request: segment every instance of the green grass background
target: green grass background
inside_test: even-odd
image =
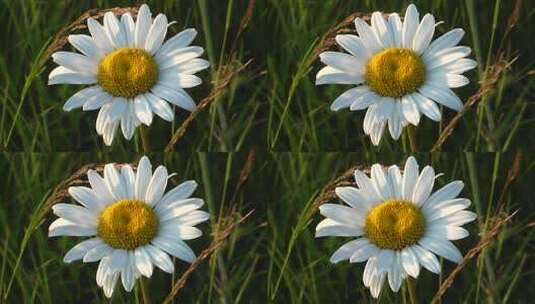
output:
[[[329,104],[348,87],[340,85],[314,86],[314,78],[321,65],[312,53],[322,35],[353,12],[403,12],[410,1],[387,1],[257,0],[250,24],[237,42],[236,59],[242,62],[253,59],[251,66],[232,82],[229,90],[195,120],[175,149],[181,152],[167,154],[153,153],[150,159],[179,174],[174,180],[196,179],[200,185],[196,195],[205,199],[213,220],[201,226],[206,236],[190,242],[197,253],[210,243],[217,216],[234,206],[242,215],[255,208],[254,216],[233,234],[230,241],[192,275],[178,301],[185,303],[374,303],[362,282],[363,264],[329,264],[329,256],[346,241],[342,238],[314,239],[314,227],[322,218],[316,213],[310,218],[310,206],[324,185],[353,165],[403,163],[411,150],[405,133],[397,143],[386,134],[377,149],[362,132],[363,112],[329,112]],[[62,257],[80,238],[47,238],[47,227],[54,218],[51,214],[42,221],[36,221],[41,206],[56,185],[87,162],[137,162],[142,150],[138,135],[129,143],[117,134],[113,147],[105,147],[94,129],[96,112],[62,112],[65,100],[82,87],[69,85],[47,86],[48,73],[55,66],[49,59],[41,66],[42,54],[56,33],[88,9],[136,5],[129,1],[86,1],[0,0],[0,152],[0,223],[0,303],[105,303],[105,298],[95,282],[96,264],[63,264]],[[429,11],[444,23],[436,29],[441,33],[459,26],[467,32],[461,43],[471,47],[479,68],[466,74],[473,83],[456,91],[463,101],[476,92],[497,60],[498,51],[508,59],[519,58],[499,79],[495,88],[464,116],[440,153],[426,154],[455,112],[445,109],[442,124],[423,119],[415,134],[421,152],[416,154],[420,165],[431,164],[445,175],[436,182],[442,185],[453,179],[462,179],[466,185],[462,194],[474,202],[470,209],[480,214],[477,222],[467,225],[471,237],[455,242],[464,254],[475,245],[496,214],[497,203],[503,194],[506,212],[520,211],[492,246],[462,271],[442,303],[530,303],[535,296],[534,227],[533,187],[535,163],[534,67],[535,3],[524,0],[516,26],[504,37],[516,1],[508,0],[415,0],[421,15]],[[242,0],[148,1],[153,13],[162,12],[177,23],[170,28],[171,34],[192,26],[200,32],[194,43],[204,47],[212,68],[199,74],[205,83],[189,91],[197,101],[208,95],[228,54],[249,1]],[[173,125],[156,118],[149,130],[151,149],[160,152],[187,115],[178,108]],[[419,303],[428,303],[443,278],[424,271],[417,281]],[[160,302],[167,294],[174,278],[157,270],[149,283],[154,304]],[[253,172],[235,201],[231,197],[250,148],[258,151]],[[524,152],[519,174],[508,189],[503,189],[516,152]],[[378,303],[407,303],[405,289],[394,295],[386,285]],[[140,303],[138,291],[128,294],[118,287],[112,303]],[[176,276],[180,276],[187,266],[177,261]],[[443,262],[445,276],[455,265]]]
[[[205,234],[202,238],[188,242],[197,253],[209,244],[216,220],[221,212],[226,213],[232,204],[242,215],[255,208],[254,217],[237,229],[227,244],[195,271],[178,299],[179,303],[375,303],[362,283],[363,264],[329,264],[329,257],[347,238],[314,238],[314,228],[322,218],[317,212],[309,217],[311,205],[322,187],[353,165],[367,165],[379,162],[386,164],[403,164],[406,156],[397,154],[359,153],[258,153],[252,173],[236,200],[230,202],[248,153],[179,153],[150,155],[153,163],[165,164],[171,172],[178,172],[172,184],[188,179],[196,179],[200,185],[194,196],[206,199],[205,209],[212,214],[211,223],[199,225]],[[87,163],[118,161],[137,162],[138,156],[131,154],[85,153],[20,154],[4,153],[0,158],[0,171],[4,172],[1,186],[3,207],[0,212],[0,294],[9,303],[106,303],[102,292],[95,284],[96,263],[88,264],[77,262],[66,264],[62,262],[63,255],[82,238],[75,237],[47,238],[47,228],[55,217],[51,213],[43,221],[35,222],[39,208],[56,184]],[[437,188],[456,178],[466,183],[461,196],[472,199],[471,210],[479,214],[478,220],[465,226],[470,232],[470,237],[454,242],[465,254],[490,227],[489,221],[495,217],[498,199],[504,196],[504,212],[519,210],[512,223],[500,232],[496,241],[475,261],[471,261],[461,273],[447,293],[443,303],[529,303],[534,296],[533,250],[535,246],[533,228],[535,209],[530,191],[533,185],[535,158],[527,154],[521,163],[521,171],[509,188],[504,190],[507,174],[513,160],[512,155],[497,153],[418,153],[417,157],[421,166],[432,164],[437,172],[445,173],[437,181]],[[443,260],[443,277],[423,270],[416,284],[419,303],[427,303],[436,292],[441,281],[456,265]],[[172,276],[156,270],[148,285],[154,303],[159,303],[168,293],[173,280]],[[395,295],[386,285],[378,303],[406,303],[405,290]],[[118,287],[112,303],[135,303],[139,295],[135,292],[128,294]],[[180,276],[187,265],[177,260],[176,276]],[[11,289],[6,293],[12,279]]]
[[[314,86],[315,74],[322,65],[311,52],[323,34],[353,12],[367,13],[378,10],[403,13],[409,1],[382,1],[258,0],[248,27],[236,44],[236,59],[241,61],[254,60],[249,69],[232,82],[231,89],[208,110],[198,117],[178,146],[178,150],[237,151],[244,147],[254,146],[280,151],[351,151],[371,149],[369,140],[362,132],[363,112],[331,112],[328,105],[349,87],[342,85]],[[0,17],[3,22],[0,43],[0,145],[11,151],[91,151],[104,146],[94,129],[96,112],[75,111],[67,113],[62,110],[63,102],[82,87],[71,85],[47,86],[48,74],[55,65],[49,60],[39,66],[42,54],[57,31],[72,22],[83,12],[91,8],[106,8],[135,5],[129,1],[83,1],[1,0]],[[478,69],[467,74],[472,80],[471,84],[456,91],[463,101],[476,92],[480,83],[488,77],[488,71],[497,61],[498,52],[508,59],[519,57],[510,70],[501,75],[494,90],[465,115],[444,148],[450,150],[489,151],[506,150],[519,145],[535,148],[533,104],[535,56],[531,38],[535,36],[534,18],[535,8],[533,1],[524,1],[516,26],[504,37],[516,1],[510,0],[429,0],[415,1],[422,15],[431,11],[443,23],[436,28],[438,34],[460,26],[467,32],[461,43],[470,46],[479,65]],[[225,62],[248,3],[244,0],[208,1],[183,0],[179,1],[148,1],[153,12],[162,12],[177,23],[170,28],[170,33],[175,33],[187,27],[194,27],[200,32],[194,43],[206,48],[205,56],[212,64],[212,69],[199,73],[205,83],[189,91],[197,101],[206,96],[211,88],[210,82],[218,79],[221,63]],[[173,125],[156,118],[149,131],[153,148],[160,151],[169,140],[172,133],[185,118],[187,113],[178,109]],[[445,109],[443,123],[435,123],[423,118],[416,135],[420,150],[428,150],[436,140],[441,130],[455,113]],[[405,134],[400,142],[394,142],[386,134],[380,147],[382,151],[405,151],[409,149]],[[131,151],[140,145],[134,140],[129,143],[117,135],[117,141],[111,149]]]

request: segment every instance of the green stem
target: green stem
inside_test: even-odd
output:
[[[142,143],[143,151],[145,153],[149,152],[151,151],[150,146],[150,141],[148,135],[148,130],[144,125],[140,126],[140,135]]]
[[[408,124],[407,129],[411,151],[412,152],[414,153],[418,151],[418,147],[416,139],[416,130],[413,125],[409,125]]]
[[[410,303],[413,304],[418,304],[415,286],[415,282],[413,279],[407,278],[406,281],[407,288],[409,293]]]
[[[144,278],[140,278],[139,281],[141,291],[143,302],[145,304],[149,304],[151,303],[149,290],[147,284],[148,280]]]

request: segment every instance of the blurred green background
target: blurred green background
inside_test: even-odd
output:
[[[213,64],[210,70],[199,73],[205,84],[189,91],[197,102],[209,94],[213,80],[217,83],[232,48],[235,59],[243,63],[252,58],[253,63],[232,82],[229,90],[195,120],[182,141],[175,148],[179,150],[234,151],[253,146],[280,151],[353,151],[370,148],[370,141],[362,132],[363,112],[331,112],[328,105],[349,86],[340,85],[314,86],[315,75],[322,65],[313,52],[323,34],[354,12],[369,13],[378,10],[403,14],[410,1],[386,0],[379,1],[261,0],[254,1],[240,0],[211,1],[207,0],[147,1],[153,13],[162,12],[177,23],[170,27],[169,33],[174,34],[187,27],[194,27],[200,33],[193,43],[205,47],[205,57]],[[0,43],[0,147],[13,151],[91,151],[104,146],[95,131],[96,112],[62,112],[63,102],[82,87],[73,85],[47,86],[48,74],[55,65],[49,60],[43,61],[42,54],[57,32],[72,22],[88,9],[137,5],[138,1],[83,1],[1,0],[0,17],[3,21]],[[436,28],[437,35],[459,26],[467,32],[461,43],[474,49],[471,56],[479,62],[478,69],[467,73],[472,83],[456,91],[464,102],[478,90],[481,82],[488,81],[492,68],[502,59],[508,61],[518,57],[510,69],[500,75],[489,93],[462,117],[455,131],[443,148],[447,150],[492,151],[511,149],[516,146],[535,147],[534,135],[534,76],[535,53],[531,39],[535,34],[534,20],[535,2],[506,0],[428,0],[415,2],[422,16],[429,11],[443,23]],[[416,137],[421,151],[429,150],[442,130],[456,113],[445,109],[442,124],[423,119],[417,129]],[[153,149],[161,150],[169,140],[172,133],[185,119],[187,113],[177,109],[175,122],[171,124],[157,118],[149,131]],[[405,133],[399,143],[385,136],[380,151],[409,151]],[[129,143],[117,135],[117,141],[110,151],[139,149],[136,139]],[[238,29],[249,4],[254,2],[253,15],[244,31],[236,40]]]
[[[349,87],[341,85],[314,86],[315,75],[322,65],[313,53],[324,34],[354,12],[369,13],[378,10],[403,13],[410,1],[234,0],[175,0],[171,1],[147,1],[153,13],[163,13],[176,22],[168,31],[173,34],[192,26],[200,33],[193,43],[204,47],[212,68],[199,74],[204,84],[189,91],[197,102],[208,95],[221,77],[225,63],[253,61],[231,84],[222,96],[194,120],[172,154],[152,153],[150,159],[178,173],[172,183],[194,178],[200,185],[195,195],[206,199],[205,209],[213,215],[211,222],[200,226],[206,235],[189,243],[197,254],[210,243],[217,221],[232,208],[242,215],[255,208],[252,218],[236,230],[226,244],[196,270],[176,302],[187,303],[408,303],[404,288],[394,295],[386,285],[379,301],[373,301],[361,282],[364,264],[329,264],[329,256],[347,240],[340,238],[314,239],[314,228],[322,218],[311,206],[325,185],[354,165],[403,164],[411,149],[405,133],[397,143],[385,135],[379,148],[373,147],[361,128],[365,112],[331,112],[328,105]],[[137,134],[130,143],[117,134],[113,147],[105,147],[95,131],[96,112],[62,111],[63,102],[82,87],[71,85],[47,86],[48,74],[55,65],[43,55],[56,33],[89,9],[139,5],[137,1],[86,1],[0,0],[0,141],[0,214],[0,303],[107,303],[95,282],[96,264],[63,264],[62,257],[80,238],[47,238],[47,229],[54,216],[39,217],[43,204],[56,185],[87,163],[137,162],[143,150]],[[415,132],[420,152],[415,154],[421,166],[431,163],[437,172],[443,172],[437,187],[457,178],[466,182],[462,195],[472,200],[471,210],[479,214],[478,221],[467,225],[471,237],[455,242],[464,254],[490,229],[500,201],[506,214],[519,210],[512,223],[499,233],[497,240],[463,270],[441,303],[529,303],[535,297],[534,246],[535,209],[531,192],[535,173],[535,52],[532,41],[535,36],[535,5],[534,1],[494,0],[415,0],[421,15],[431,11],[442,24],[437,27],[438,34],[459,26],[467,32],[461,43],[471,47],[479,69],[466,73],[472,84],[456,91],[463,101],[475,94],[497,64],[517,58],[513,65],[496,79],[491,91],[462,117],[440,153],[426,154],[455,113],[445,109],[442,124],[423,119]],[[174,124],[155,119],[148,131],[152,150],[161,152],[188,114],[177,109]],[[423,271],[416,284],[420,304],[428,302],[455,265],[444,261],[442,277]],[[175,277],[156,271],[149,283],[153,303],[159,303],[168,293],[173,282],[188,266],[177,261]],[[236,192],[239,177],[252,148],[256,153],[253,169],[244,186]],[[129,294],[117,287],[112,303],[141,303],[138,290]],[[249,6],[253,13],[241,36],[237,34]],[[517,155],[522,155],[517,171],[512,170]]]
[[[349,239],[335,237],[314,239],[315,226],[323,218],[310,206],[325,185],[354,165],[366,166],[376,162],[403,165],[406,155],[389,153],[257,153],[251,174],[239,192],[235,195],[236,186],[249,154],[245,151],[237,153],[179,153],[150,155],[153,164],[165,164],[170,172],[178,172],[170,184],[193,178],[200,184],[194,195],[205,199],[207,204],[203,208],[212,214],[211,223],[198,225],[205,234],[199,239],[188,242],[197,254],[211,242],[217,219],[233,208],[242,215],[255,208],[253,216],[236,230],[226,244],[196,270],[177,299],[178,303],[375,303],[361,282],[364,265],[344,262],[332,266],[329,261],[330,255]],[[106,303],[102,292],[95,283],[96,264],[62,263],[64,254],[83,238],[69,237],[48,239],[48,226],[55,217],[50,212],[41,222],[37,216],[41,211],[40,207],[55,186],[85,164],[97,162],[137,162],[139,156],[132,154],[84,153],[5,153],[0,155],[0,172],[4,172],[0,190],[3,194],[0,215],[0,293],[10,303]],[[470,232],[470,237],[455,242],[463,254],[467,253],[491,227],[501,200],[505,214],[519,210],[512,222],[499,232],[497,239],[461,272],[443,299],[443,303],[528,303],[535,295],[532,287],[535,280],[533,255],[535,243],[533,198],[530,193],[535,175],[535,159],[529,153],[523,156],[512,181],[507,182],[516,155],[509,153],[418,153],[417,158],[421,168],[428,163],[444,175],[437,179],[435,189],[455,179],[464,180],[465,186],[461,196],[472,200],[471,210],[479,214],[478,220],[465,226]],[[424,270],[416,282],[419,303],[428,303],[445,277],[451,272],[455,265],[443,260],[443,276],[438,276]],[[169,292],[174,277],[156,270],[149,282],[150,293],[154,303],[159,303]],[[405,303],[407,298],[404,289],[395,295],[385,285],[379,303]],[[112,303],[141,303],[136,292],[126,293],[118,285]],[[184,272],[187,264],[177,261],[175,279]],[[8,294],[8,284],[13,280]]]

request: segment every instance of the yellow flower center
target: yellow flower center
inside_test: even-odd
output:
[[[147,244],[156,236],[159,226],[159,219],[151,207],[142,201],[136,200],[121,200],[104,209],[99,218],[97,231],[100,238],[111,247],[118,249],[126,249],[131,250]]]
[[[99,63],[97,77],[99,85],[107,92],[114,96],[127,97],[131,98],[147,91],[157,82],[159,72],[158,67],[152,56],[144,50],[136,48],[120,48],[109,54]]]
[[[373,208],[367,216],[364,229],[367,237],[372,243],[382,249],[400,250],[416,243],[423,235],[425,231],[425,219],[420,209],[410,202],[401,200],[389,200]]]
[[[399,48],[388,48],[373,56],[367,64],[365,78],[367,85],[380,96],[397,98],[415,92],[424,83],[426,74],[425,66],[420,56],[411,50]]]

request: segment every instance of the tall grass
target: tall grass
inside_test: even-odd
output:
[[[443,23],[436,28],[439,34],[458,26],[467,32],[461,43],[470,46],[480,66],[468,74],[472,84],[456,91],[464,102],[474,102],[459,115],[445,108],[441,124],[423,119],[415,132],[417,151],[413,153],[406,130],[398,143],[384,136],[380,147],[372,147],[362,128],[364,112],[331,112],[328,105],[347,88],[340,85],[314,86],[315,75],[321,66],[316,54],[326,34],[354,12],[369,13],[375,10],[403,12],[410,1],[361,1],[277,0],[237,1],[179,0],[147,1],[153,12],[162,12],[177,23],[169,28],[171,35],[191,26],[200,32],[194,43],[205,48],[204,58],[211,62],[211,68],[199,74],[205,83],[189,91],[197,102],[204,100],[227,79],[229,69],[253,60],[193,117],[176,144],[171,140],[189,116],[178,108],[173,124],[156,119],[147,131],[151,147],[143,147],[139,133],[129,142],[117,134],[113,147],[105,147],[95,130],[96,112],[63,112],[63,103],[81,87],[69,85],[47,86],[48,74],[55,65],[46,56],[55,34],[88,10],[132,6],[132,1],[80,1],[0,0],[0,152],[0,227],[0,303],[107,303],[95,280],[96,264],[62,263],[62,257],[78,238],[47,238],[47,229],[54,217],[45,209],[55,187],[87,163],[136,162],[144,150],[152,150],[151,159],[178,173],[171,183],[193,178],[201,184],[195,195],[204,198],[212,221],[200,227],[206,235],[190,244],[199,254],[223,228],[221,220],[233,211],[241,216],[254,209],[253,215],[233,231],[229,238],[188,279],[176,301],[186,303],[408,303],[408,294],[404,286],[398,295],[385,288],[379,300],[373,300],[362,283],[363,265],[344,263],[330,265],[329,256],[345,241],[339,238],[314,239],[314,228],[320,219],[315,204],[323,188],[353,165],[366,166],[376,162],[402,164],[410,153],[416,154],[420,164],[431,164],[444,175],[437,180],[437,187],[457,178],[466,182],[462,194],[473,201],[471,209],[479,214],[477,221],[467,226],[471,237],[455,242],[464,254],[477,245],[503,215],[519,211],[498,233],[497,237],[464,267],[442,299],[442,303],[529,303],[535,297],[533,259],[535,244],[532,187],[535,176],[535,108],[535,53],[532,43],[535,5],[532,1],[414,0],[421,12],[431,12]],[[444,260],[440,277],[423,270],[415,285],[420,304],[429,302],[456,265]],[[148,285],[153,303],[162,302],[189,265],[176,261],[176,273],[172,277],[157,270]],[[117,287],[112,303],[142,303],[139,287],[131,295]],[[450,126],[453,131],[432,153],[428,153]],[[242,181],[243,174],[252,163],[252,170]],[[499,74],[493,72],[505,65],[509,66]],[[161,153],[167,146],[171,153]]]

